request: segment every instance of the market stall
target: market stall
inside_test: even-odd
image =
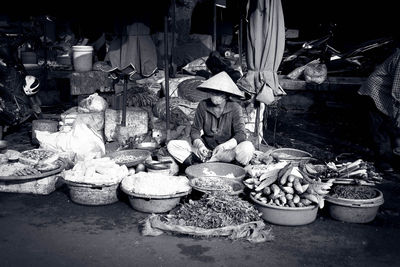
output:
[[[216,53],[189,63],[171,77],[168,53],[168,18],[164,16],[164,70],[157,70],[152,60],[149,71],[137,77],[132,62],[121,63],[123,51],[117,49],[111,50],[120,62],[118,67],[102,62],[92,66],[91,61],[87,70],[74,73],[70,76],[73,92],[84,92],[90,94],[61,114],[57,123],[59,127],[53,131],[32,128],[33,136],[40,147],[19,152],[7,148],[8,143],[2,143],[0,158],[0,192],[50,194],[62,186],[68,187],[68,197],[76,204],[88,206],[110,205],[120,201],[128,200],[133,212],[149,213],[141,226],[141,233],[146,236],[158,236],[165,232],[190,236],[225,237],[259,243],[273,240],[273,225],[298,226],[313,223],[322,209],[328,209],[331,218],[345,222],[366,223],[374,220],[379,207],[384,201],[382,192],[374,187],[384,179],[375,169],[373,163],[361,160],[343,162],[336,159],[326,162],[305,151],[287,147],[260,147],[260,130],[258,125],[262,116],[256,102],[239,101],[245,118],[246,130],[246,140],[216,157],[210,157],[185,169],[167,151],[166,146],[171,139],[190,140],[190,131],[198,105],[203,100],[209,98],[209,94],[199,89],[204,82],[214,74],[211,69],[219,69],[213,64],[220,63],[230,79],[239,74],[248,82],[257,101],[271,104],[274,97],[284,95],[277,72],[283,53],[283,24],[271,25],[266,22],[283,19],[280,2],[275,0],[267,21],[259,21],[265,3],[251,7],[254,12],[249,37],[247,62],[249,68],[244,77],[241,69],[242,55],[227,53],[219,57]],[[111,87],[113,96],[118,92],[122,99],[118,109],[110,103],[110,95],[103,89]],[[272,29],[256,45],[250,42],[268,27]],[[111,79],[124,81],[118,85],[112,83]],[[270,42],[276,46],[268,46],[271,50],[263,50]],[[256,142],[250,139],[256,133]],[[131,44],[137,45],[134,37]],[[151,42],[148,35],[146,41]]]

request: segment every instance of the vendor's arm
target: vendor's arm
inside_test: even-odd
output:
[[[242,107],[239,104],[235,103],[235,106],[233,110],[233,120],[232,124],[234,136],[232,137],[236,140],[237,144],[238,144],[246,140],[245,125],[242,111]]]
[[[205,111],[206,113],[205,107],[205,103],[202,101],[201,101],[198,106],[196,110],[193,123],[191,127],[191,138],[192,142],[197,139],[201,139],[201,132],[203,129],[204,119]]]

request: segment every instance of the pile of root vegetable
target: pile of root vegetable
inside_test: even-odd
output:
[[[251,190],[250,194],[254,199],[264,204],[274,205],[284,207],[292,207],[292,208],[309,206],[312,205],[318,205],[321,210],[324,206],[324,200],[330,189],[333,184],[334,179],[330,179],[324,183],[320,178],[313,179],[303,170],[304,166],[296,166],[292,163],[288,163],[283,167],[279,167],[278,171],[272,171],[267,168],[260,168],[259,171],[254,171],[255,166],[254,165],[250,172],[251,178],[245,179],[244,184]]]
[[[335,183],[351,184],[366,185],[374,185],[381,182],[383,178],[380,174],[376,172],[374,167],[372,163],[366,161],[359,159],[353,162],[339,163],[330,162],[324,165],[314,165],[310,163],[305,164],[303,169],[305,173],[309,176],[314,179],[321,179],[322,181],[326,181],[330,179],[335,179]]]
[[[178,209],[170,212],[168,216],[168,224],[187,226],[193,226],[208,229],[220,228],[221,227],[239,225],[245,223],[262,220],[259,213],[252,204],[239,198],[238,196],[234,196],[221,192],[203,194],[202,198],[197,201],[189,200],[189,202],[184,204]]]

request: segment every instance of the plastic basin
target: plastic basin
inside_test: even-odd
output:
[[[282,207],[266,204],[263,203],[257,200],[252,196],[250,196],[253,202],[255,202],[255,206],[262,214],[262,218],[266,221],[273,224],[288,226],[296,226],[309,224],[315,221],[317,216],[318,210],[318,206],[314,205],[309,206],[305,207],[294,207],[296,208],[288,207]]]
[[[374,220],[377,214],[379,207],[384,203],[383,194],[379,189],[373,188],[377,193],[377,197],[370,199],[354,199],[336,198],[331,196],[327,196],[326,199],[328,210],[331,217],[337,220],[345,222],[354,223],[366,223],[370,222]]]

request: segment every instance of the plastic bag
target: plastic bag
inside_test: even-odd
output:
[[[75,123],[72,130],[68,132],[59,132],[51,133],[47,131],[35,131],[35,132],[41,148],[62,152],[73,152],[75,156],[74,159],[75,162],[80,160],[91,159],[101,157],[105,154],[105,147],[103,139],[100,135],[83,123]]]
[[[82,111],[91,112],[98,112],[105,111],[108,106],[108,105],[107,101],[96,93],[95,93],[80,101],[79,106],[79,107]]]
[[[272,232],[272,228],[265,225],[264,221],[256,221],[242,224],[211,229],[206,229],[198,227],[177,225],[171,225],[162,221],[160,215],[151,215],[142,222],[142,234],[146,236],[159,236],[165,232],[167,233],[182,234],[194,236],[201,236],[208,237],[212,236],[227,237],[233,240],[243,239],[253,243],[258,243],[270,241],[274,239]]]

